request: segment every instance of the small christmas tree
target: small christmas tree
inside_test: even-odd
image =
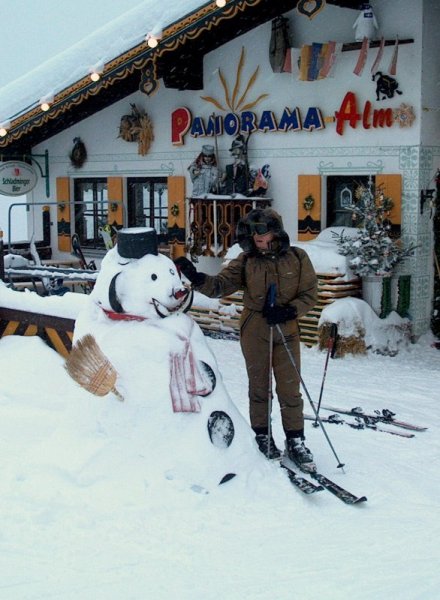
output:
[[[346,209],[353,213],[353,218],[360,226],[359,232],[353,237],[346,235],[343,230],[341,234],[335,234],[340,254],[348,257],[348,263],[352,271],[359,277],[374,275],[389,276],[395,266],[413,254],[416,246],[412,244],[405,248],[402,247],[400,240],[393,240],[390,236],[391,224],[387,216],[393,205],[392,200],[384,195],[381,189],[376,190],[370,178],[368,187],[360,186],[356,192],[357,202]]]

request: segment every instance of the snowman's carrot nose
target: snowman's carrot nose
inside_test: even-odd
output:
[[[188,292],[188,290],[184,288],[182,288],[176,291],[175,290],[174,297],[175,299],[179,299],[186,296]]]

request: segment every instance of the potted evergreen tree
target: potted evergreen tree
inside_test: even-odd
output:
[[[391,230],[391,224],[388,217],[393,205],[392,199],[386,197],[381,189],[376,189],[370,177],[368,187],[360,186],[355,194],[357,201],[346,209],[352,212],[354,221],[358,223],[359,231],[354,235],[348,235],[343,231],[339,234],[335,234],[339,253],[347,257],[349,265],[354,274],[362,278],[363,297],[379,316],[382,311],[381,305],[383,282],[384,278],[391,277],[393,271],[396,266],[412,255],[416,247],[413,243],[404,247],[400,239],[394,239],[390,236]]]

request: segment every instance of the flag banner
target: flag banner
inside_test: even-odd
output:
[[[300,73],[301,55],[302,49],[298,48],[290,48],[290,63],[292,76],[296,79],[300,79]]]
[[[383,56],[385,41],[384,37],[382,37],[380,43],[378,50],[377,55],[373,64],[371,68],[371,74],[373,75],[379,70],[379,66]]]
[[[310,61],[311,49],[310,45],[303,45],[301,49],[300,62],[300,68],[299,79],[302,81],[308,81],[308,74]]]
[[[389,68],[389,74],[392,75],[396,75],[397,69],[398,48],[399,46],[398,37],[396,37],[394,48]]]
[[[319,75],[319,79],[326,78],[330,73],[333,67],[335,61],[336,53],[336,42],[331,41],[324,45],[323,52],[323,64],[320,70]]]
[[[361,75],[365,65],[367,57],[369,44],[369,41],[367,37],[364,37],[360,51],[359,57],[353,73],[359,76]]]
[[[292,73],[292,48],[287,48],[286,50],[284,62],[282,70],[282,72],[288,73]]]
[[[310,58],[307,79],[309,81],[317,81],[321,65],[321,53],[323,44],[319,43],[313,43],[311,47]]]

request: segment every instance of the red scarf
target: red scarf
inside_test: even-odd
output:
[[[201,408],[199,400],[196,396],[205,396],[211,393],[213,389],[212,383],[206,375],[199,367],[194,357],[189,338],[176,334],[179,339],[185,343],[183,353],[170,352],[170,392],[173,408],[173,412],[200,412]],[[140,316],[117,312],[102,308],[103,311],[108,318],[115,321],[132,321],[143,322],[149,318]]]

